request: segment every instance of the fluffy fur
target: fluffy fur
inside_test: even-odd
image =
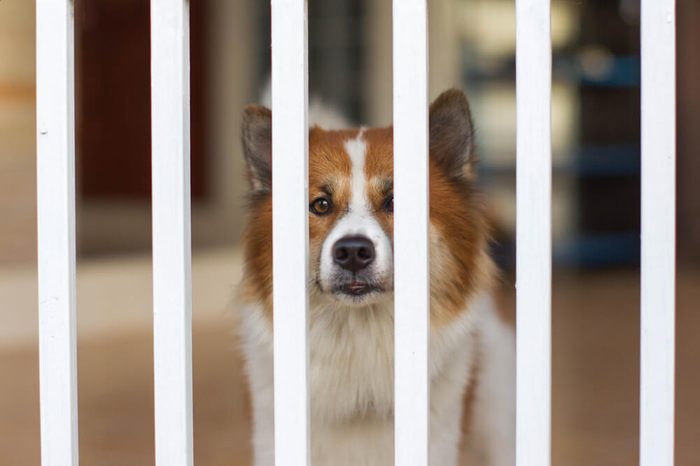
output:
[[[382,128],[327,131],[315,126],[309,133],[309,185],[310,317],[309,321],[312,465],[317,466],[385,466],[393,464],[393,194],[392,189],[393,155],[392,128]],[[467,100],[459,90],[446,91],[430,107],[430,193],[431,315],[430,360],[431,400],[430,465],[435,466],[456,466],[461,459],[471,465],[508,466],[514,464],[514,345],[512,331],[498,318],[489,292],[495,269],[487,253],[488,231],[480,198],[475,188],[473,130]],[[250,187],[250,216],[245,235],[246,270],[240,289],[242,333],[254,413],[254,450],[256,466],[274,465],[272,305],[271,111],[252,105],[244,113],[242,133]],[[333,259],[338,239],[358,236],[368,239],[373,246],[373,260],[365,269],[348,272]],[[328,211],[315,209],[318,200],[325,200]]]

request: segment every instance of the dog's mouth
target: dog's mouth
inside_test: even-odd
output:
[[[346,295],[353,297],[362,297],[374,293],[379,293],[383,291],[382,287],[376,284],[366,282],[357,280],[353,280],[336,286],[334,293]]]
[[[323,281],[320,275],[316,275],[314,281],[316,289],[320,294],[339,302],[353,306],[362,306],[381,299],[392,292],[392,287],[393,283],[391,277],[387,277],[372,273],[342,273],[337,273]]]
[[[348,277],[344,280],[339,280],[331,287],[331,293],[336,299],[349,304],[362,305],[378,297],[386,291],[380,282],[361,277],[353,276],[355,277]]]

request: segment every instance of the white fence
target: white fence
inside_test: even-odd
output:
[[[192,465],[191,308],[189,157],[189,63],[188,2],[184,0],[151,0],[152,54],[154,339],[156,460],[158,466]],[[77,381],[76,376],[74,106],[73,14],[71,0],[37,0],[37,115],[39,288],[42,462],[43,466],[78,465]],[[545,466],[550,464],[551,318],[551,53],[549,0],[517,0],[517,245],[517,466]],[[674,433],[675,194],[675,0],[642,0],[642,276],[640,465],[645,466],[672,466]],[[273,174],[286,174],[274,177],[274,303],[283,303],[292,311],[275,316],[275,417],[277,465],[309,465],[309,421],[307,327],[307,27],[306,0],[272,0],[273,119]],[[428,263],[427,0],[394,0],[394,100],[395,158],[395,298],[403,313],[396,314],[396,424],[396,466],[426,466],[428,459]],[[274,156],[280,147],[295,157]]]

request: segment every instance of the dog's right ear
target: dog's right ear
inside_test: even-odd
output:
[[[272,118],[271,111],[265,107],[254,105],[249,105],[244,109],[241,128],[241,137],[244,155],[247,165],[247,175],[251,190],[258,192],[267,192],[271,190],[272,179],[271,158]]]
[[[429,122],[430,156],[444,171],[450,178],[471,180],[474,176],[475,168],[474,130],[469,105],[466,97],[462,91],[455,89],[444,91],[430,106]]]

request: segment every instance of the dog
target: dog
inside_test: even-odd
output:
[[[325,129],[313,125],[309,131],[309,320],[311,456],[313,466],[393,466],[394,347],[393,330],[394,319],[393,286],[393,128]],[[459,89],[443,92],[429,108],[430,284],[430,427],[429,456],[430,466],[514,466],[515,374],[513,329],[501,318],[491,295],[498,271],[489,255],[489,230],[484,201],[476,186],[476,152],[472,119],[467,98]],[[244,236],[245,269],[239,292],[242,343],[253,410],[253,445],[255,466],[274,466],[274,421],[273,370],[271,110],[250,104],[243,113],[241,134],[249,187],[249,217]]]

